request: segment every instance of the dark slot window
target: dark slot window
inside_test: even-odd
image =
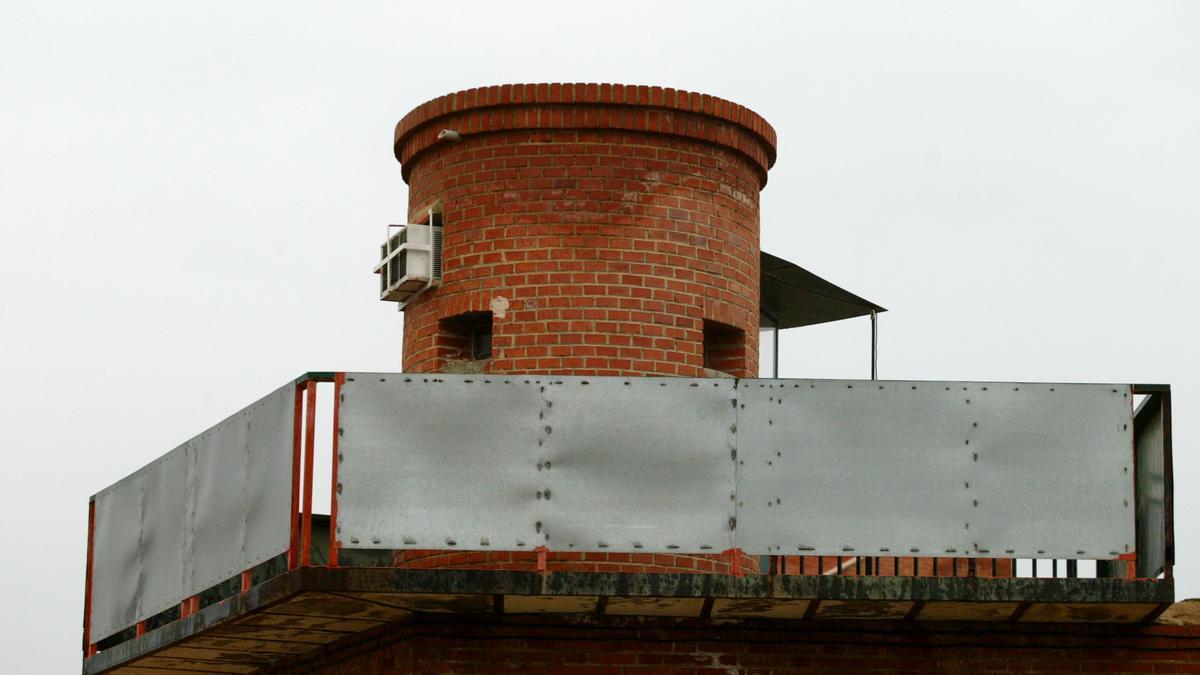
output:
[[[487,311],[465,313],[444,319],[439,322],[439,348],[440,356],[448,360],[480,360],[492,358],[492,313]]]

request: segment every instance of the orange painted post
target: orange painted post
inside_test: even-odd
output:
[[[196,613],[199,609],[199,595],[194,595],[181,601],[180,608],[180,620],[184,619]]]
[[[88,510],[87,551],[85,578],[85,589],[83,631],[83,648],[86,656],[93,656],[96,652],[96,645],[90,642],[90,629],[92,586],[94,542],[95,516],[95,501],[90,499]]]
[[[137,622],[134,634],[138,637],[142,636],[146,633],[147,629],[146,621],[144,620]]]
[[[303,392],[301,385],[297,384],[295,388],[294,407],[293,437],[292,478],[291,494],[290,541],[288,555],[288,570],[298,567],[299,537],[298,521],[300,498],[301,448],[301,431],[303,408],[302,404]]]
[[[313,489],[314,478],[315,428],[316,397],[317,385],[316,381],[310,380],[305,384],[306,410],[304,441],[304,491],[301,533],[301,550],[300,562],[301,566],[309,566],[311,562],[311,540]]]
[[[730,569],[730,574],[736,577],[740,577],[744,575],[740,563],[742,552],[740,548],[733,548],[722,552],[722,555],[727,558]]]
[[[338,470],[340,461],[339,438],[341,433],[340,424],[340,411],[341,389],[345,379],[345,373],[339,372],[334,375],[332,439],[332,455],[330,508],[328,567],[337,567],[339,563],[339,556],[340,542],[338,536],[338,509],[339,481]]]
[[[252,586],[252,570],[246,570],[241,573],[241,593],[248,593]]]
[[[537,558],[537,571],[544,573],[548,571],[547,558],[548,549],[544,546],[537,546],[535,550]]]

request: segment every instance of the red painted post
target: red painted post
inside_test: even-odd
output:
[[[199,609],[199,595],[193,595],[180,602],[180,620],[184,619],[196,613]]]
[[[730,574],[736,577],[740,577],[744,575],[740,565],[740,560],[742,553],[741,548],[732,548],[722,552],[722,555],[727,558],[730,569]]]
[[[339,556],[340,542],[338,536],[338,512],[339,478],[338,473],[339,463],[340,410],[341,390],[345,380],[345,373],[339,372],[334,375],[332,439],[332,457],[330,507],[328,567],[337,567],[339,563]]]
[[[142,620],[137,623],[135,629],[135,636],[140,637],[144,635],[147,630],[146,621]]]
[[[303,510],[301,520],[301,548],[300,565],[306,567],[311,564],[311,540],[313,489],[314,478],[315,426],[316,398],[317,384],[315,380],[310,380],[305,384],[306,412],[304,443],[304,487]]]
[[[241,573],[241,593],[248,593],[252,586],[252,570],[246,570]]]
[[[535,550],[537,558],[537,571],[545,574],[548,570],[547,559],[548,548],[544,546],[537,546]]]
[[[291,496],[290,541],[288,555],[288,570],[297,568],[299,560],[299,538],[298,521],[300,498],[301,448],[301,429],[303,409],[302,403],[303,387],[298,383],[295,388],[294,409],[293,439],[292,476]]]
[[[84,619],[83,620],[83,649],[86,656],[93,656],[96,652],[96,646],[90,642],[90,630],[92,587],[95,519],[95,500],[89,500],[88,515],[87,546],[85,580]]]

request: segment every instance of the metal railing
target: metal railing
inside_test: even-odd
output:
[[[1016,577],[1170,579],[1173,559],[1170,390],[1166,386],[921,382],[414,375],[395,373],[308,373],[91,499],[84,625],[85,654],[123,642],[301,566],[394,566],[398,550],[520,551],[532,570],[544,571],[555,552],[649,552],[727,556],[736,575],[738,556],[759,556],[763,574],[1007,578]],[[318,383],[333,387],[331,457],[317,457]],[[329,516],[314,513],[315,476],[322,460],[330,462]],[[836,503],[838,470],[860,471],[864,491]],[[1055,480],[1066,486],[1083,476],[1094,491],[1062,494],[1045,490]],[[886,475],[896,494],[870,481]],[[1045,461],[1029,465],[1030,443]],[[878,506],[846,512],[846,502]],[[179,530],[179,542],[162,534]]]

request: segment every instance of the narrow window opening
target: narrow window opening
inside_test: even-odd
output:
[[[446,372],[471,372],[475,369],[482,367],[482,363],[492,357],[492,314],[489,310],[461,314],[439,320],[438,345],[438,356],[444,361]]]
[[[703,320],[703,344],[704,368],[709,371],[716,371],[712,374],[721,373],[736,376],[745,376],[746,360],[746,336],[744,330],[715,321]]]

